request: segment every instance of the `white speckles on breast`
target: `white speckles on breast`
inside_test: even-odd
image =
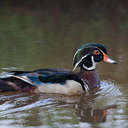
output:
[[[54,93],[68,95],[79,95],[85,92],[83,90],[81,84],[73,80],[67,80],[64,85],[58,84],[43,84],[43,85],[38,87],[35,91],[35,92],[50,93]]]

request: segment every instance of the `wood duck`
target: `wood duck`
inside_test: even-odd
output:
[[[1,73],[0,78],[0,91],[29,91],[34,92],[51,93],[55,93],[67,95],[72,95],[81,94],[89,90],[90,89],[95,88],[100,86],[100,80],[98,75],[96,71],[95,72],[96,64],[102,61],[114,64],[118,63],[108,57],[106,48],[103,44],[93,43],[88,43],[81,46],[81,47],[77,49],[74,55],[73,62],[73,71],[69,71],[62,69],[41,69],[30,71],[15,71],[5,72]],[[79,67],[80,68],[80,72],[74,72],[74,70]]]

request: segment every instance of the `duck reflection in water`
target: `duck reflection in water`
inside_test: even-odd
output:
[[[98,123],[99,122],[105,122],[108,114],[108,110],[112,109],[116,109],[117,107],[118,106],[114,104],[112,105],[107,105],[103,107],[99,108],[96,107],[96,102],[95,100],[100,94],[97,93],[102,89],[98,88],[93,90],[92,90],[88,96],[87,95],[86,99],[82,97],[81,96],[80,102],[74,105],[75,114],[77,115],[79,121],[84,122]]]
[[[97,107],[95,110],[94,106],[93,106],[89,108],[86,107],[82,105],[78,104],[76,104],[75,107],[75,113],[78,117],[78,120],[82,122],[90,122],[94,123],[99,122],[105,122],[106,120],[106,119],[108,112],[109,109],[113,109],[116,108],[116,105],[114,105],[106,106],[106,107],[101,109],[97,109]]]

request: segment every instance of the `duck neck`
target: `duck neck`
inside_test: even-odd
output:
[[[80,75],[81,79],[83,79],[87,85],[88,85],[89,89],[95,88],[100,86],[100,79],[98,74],[95,70],[91,71],[87,71],[82,69],[80,71]]]

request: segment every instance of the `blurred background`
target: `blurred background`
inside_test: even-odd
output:
[[[128,42],[127,44],[128,39],[127,35],[128,31],[128,1],[124,0],[98,0],[82,0],[78,1],[70,0],[32,0],[12,0],[14,1],[6,0],[2,0],[0,3],[0,63],[0,68],[16,67],[17,68],[27,70],[39,68],[52,68],[56,67],[61,68],[67,68],[72,69],[72,59],[75,49],[79,47],[82,44],[88,42],[97,42],[104,43],[108,49],[111,56],[119,62],[119,66],[112,66],[112,69],[108,66],[104,67],[104,71],[112,70],[113,73],[116,72],[117,76],[122,81],[127,78],[127,57],[128,53],[127,50]],[[102,70],[101,65],[99,68]],[[119,75],[121,72],[121,76]]]
[[[82,0],[78,1],[68,0],[53,0],[55,1],[47,0],[26,0],[14,0],[12,1],[8,0],[0,1],[0,55],[0,68],[15,67],[23,69],[30,69],[51,67],[67,68],[72,69],[72,59],[74,51],[82,44],[86,42],[97,42],[104,43],[108,47],[113,58],[118,60],[123,61],[127,60],[127,44],[128,36],[127,38],[128,28],[128,15],[127,17],[128,9],[128,2],[119,0],[104,0],[87,0],[89,1]],[[110,70],[118,70],[118,74],[120,73],[127,74],[127,68],[126,63],[122,63],[115,67],[119,67]],[[123,79],[126,75],[122,76],[119,76]],[[122,69],[125,67],[125,70]]]
[[[0,68],[2,73],[5,69],[22,70],[31,70],[39,68],[64,68],[72,70],[72,61],[73,55],[76,49],[82,44],[88,42],[92,42],[103,43],[108,48],[108,52],[111,57],[112,58],[118,61],[118,65],[104,64],[100,64],[97,68],[102,80],[109,80],[114,81],[123,93],[123,94],[127,99],[128,86],[127,88],[128,78],[127,80],[128,72],[127,74],[128,68],[128,17],[128,0],[76,0],[78,1],[70,0],[1,0],[0,3]],[[123,119],[127,121],[128,110],[123,108],[125,119]],[[127,104],[127,100],[123,103]],[[128,126],[126,123],[126,127]]]

